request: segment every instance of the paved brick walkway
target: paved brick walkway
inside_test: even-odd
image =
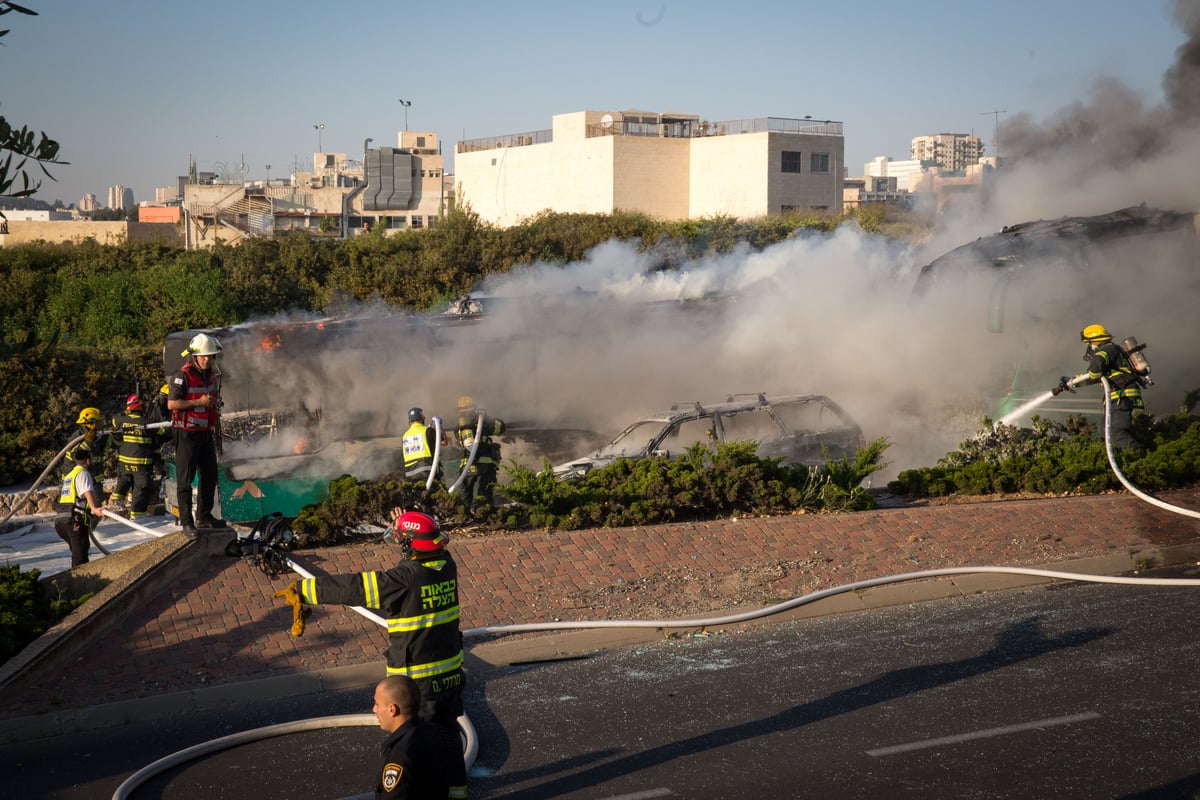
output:
[[[464,629],[504,623],[639,617],[654,620],[668,593],[674,608],[696,577],[728,581],[734,595],[688,595],[692,615],[727,611],[738,602],[764,605],[820,589],[881,576],[946,567],[993,565],[1023,566],[1200,541],[1200,521],[1162,510],[1124,493],[1099,496],[895,508],[847,514],[816,514],[563,533],[535,532],[455,540],[451,546],[460,566]],[[317,608],[304,637],[295,641],[289,636],[290,611],[271,595],[292,578],[269,578],[245,562],[217,555],[130,613],[69,668],[70,675],[42,674],[2,696],[1,719],[342,666],[381,663],[386,635],[376,623],[338,607]],[[293,559],[316,574],[380,568],[396,557],[396,549],[380,544],[296,552]],[[1165,502],[1200,510],[1199,489],[1163,494]]]

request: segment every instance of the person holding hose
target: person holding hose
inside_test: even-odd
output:
[[[1133,412],[1145,409],[1141,391],[1142,381],[1125,350],[1113,342],[1113,337],[1102,324],[1090,324],[1081,331],[1080,338],[1087,346],[1084,357],[1088,364],[1087,377],[1076,385],[1088,385],[1100,383],[1102,378],[1108,379],[1109,391],[1106,401],[1111,420],[1109,434],[1114,449],[1126,450],[1137,447],[1131,433]],[[1056,395],[1069,387],[1065,378],[1053,391]]]
[[[402,547],[402,560],[392,569],[307,578],[293,583],[274,595],[283,598],[293,608],[293,636],[302,636],[310,605],[327,604],[354,605],[380,611],[386,616],[389,640],[386,656],[388,675],[405,675],[415,680],[421,695],[420,716],[438,726],[448,744],[453,739],[456,756],[450,782],[450,800],[466,798],[466,769],[459,734],[458,718],[463,714],[463,645],[459,625],[460,611],[456,563],[446,548],[449,538],[431,516],[418,512],[401,512],[398,508],[386,539]]]
[[[71,555],[72,568],[89,562],[90,538],[95,526],[103,515],[103,507],[99,490],[90,471],[93,454],[85,441],[73,447],[72,454],[74,466],[63,479],[60,487],[59,510],[54,521],[54,528],[59,537],[69,544]]]
[[[506,429],[505,421],[483,414],[481,430],[479,419],[480,412],[473,397],[465,395],[458,398],[457,404],[458,418],[454,432],[457,442],[463,453],[460,463],[460,470],[466,471],[463,481],[463,495],[467,500],[472,511],[490,508],[493,502],[493,491],[498,479],[498,469],[501,458],[501,447],[491,438],[504,433]],[[475,446],[477,430],[480,434],[474,461],[470,461],[471,450]]]

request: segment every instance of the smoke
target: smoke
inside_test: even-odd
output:
[[[893,442],[884,479],[905,468],[928,465],[977,431],[983,415],[999,416],[997,403],[1012,388],[1036,394],[1083,368],[1078,332],[1093,321],[1145,342],[1158,384],[1145,393],[1152,412],[1173,412],[1187,390],[1199,387],[1200,287],[1195,230],[1048,252],[1007,274],[984,262],[965,260],[916,301],[912,292],[920,268],[955,247],[1024,221],[1103,214],[1139,204],[1194,213],[1200,201],[1191,168],[1200,158],[1200,15],[1194,3],[1177,2],[1176,17],[1190,37],[1164,78],[1166,104],[1155,106],[1114,78],[1098,77],[1089,96],[1041,121],[1019,113],[1000,128],[1006,164],[995,172],[985,203],[957,208],[939,219],[938,230],[919,246],[908,246],[843,225],[831,235],[799,236],[757,253],[746,247],[660,272],[656,255],[618,242],[604,243],[579,264],[531,264],[475,288],[487,311],[482,319],[452,324],[439,317],[396,319],[370,310],[362,323],[337,332],[289,329],[272,350],[248,335],[233,346],[243,365],[226,386],[243,386],[242,406],[293,409],[301,420],[320,410],[324,441],[401,434],[411,405],[453,423],[456,397],[469,393],[492,415],[523,425],[615,434],[636,417],[680,402],[720,400],[733,393],[828,394],[857,419],[868,439],[884,436]],[[366,452],[357,454],[360,477],[372,477],[386,466]],[[1099,389],[1081,389],[1080,408],[1099,407]],[[1013,387],[1014,375],[1023,375],[1030,385]],[[272,446],[294,446],[297,434]]]

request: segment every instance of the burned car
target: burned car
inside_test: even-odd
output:
[[[864,444],[861,428],[837,403],[823,395],[794,395],[769,398],[763,393],[730,395],[722,402],[708,404],[693,402],[673,405],[669,411],[639,418],[593,454],[554,466],[554,475],[563,480],[577,479],[620,458],[680,458],[691,445],[699,443],[715,449],[718,443],[753,440],[759,443],[756,453],[760,458],[781,458],[783,464],[800,464],[816,467],[826,464],[826,455],[833,459],[853,456]]]

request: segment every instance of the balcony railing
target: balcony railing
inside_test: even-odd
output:
[[[843,125],[841,121],[764,117],[710,122],[700,120],[675,118],[656,123],[639,120],[617,120],[604,125],[587,125],[586,138],[607,136],[630,136],[656,138],[695,138],[768,132],[779,132],[826,136],[843,136]],[[459,141],[455,152],[474,152],[507,147],[515,147],[552,142],[552,129],[488,137]]]

